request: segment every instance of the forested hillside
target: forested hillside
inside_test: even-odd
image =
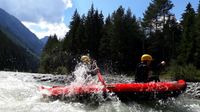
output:
[[[0,32],[0,70],[7,70],[12,71],[14,70],[19,71],[36,72],[38,67],[39,61],[39,59],[37,58],[27,50],[13,42],[8,36],[1,31]]]

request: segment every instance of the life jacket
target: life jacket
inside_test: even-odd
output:
[[[151,74],[151,70],[150,65],[149,67],[146,63],[142,62],[138,64],[136,69],[135,80],[137,82],[148,82],[149,75]]]

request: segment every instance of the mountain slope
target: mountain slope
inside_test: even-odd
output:
[[[14,42],[4,33],[0,30],[0,63],[0,70],[16,70],[21,71],[36,72],[38,67],[39,61],[39,59],[34,55],[28,51],[24,48],[18,45]]]
[[[21,23],[18,19],[11,15],[6,12],[0,8],[0,30],[6,34],[11,40],[17,44],[18,44],[25,48],[34,54],[38,56],[40,55],[43,47],[43,43],[37,38],[35,34],[34,34]]]

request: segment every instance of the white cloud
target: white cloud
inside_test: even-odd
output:
[[[43,20],[39,20],[41,21],[39,23],[27,22],[23,21],[25,22],[22,22],[25,26],[29,28],[32,32],[36,34],[39,39],[40,37],[40,39],[46,36],[48,36],[56,34],[60,40],[61,39],[64,38],[64,37],[67,31],[68,33],[69,29],[63,22],[57,23],[49,23]]]
[[[0,8],[4,9],[4,10],[17,18],[28,28],[34,33],[39,37],[37,38],[42,38],[45,36],[47,36],[55,34],[60,38],[63,38],[69,29],[65,24],[64,22],[65,10],[72,7],[72,1],[70,0],[0,0]]]
[[[19,19],[19,20],[24,21],[35,22],[39,22],[41,18],[45,20],[45,21],[52,22],[60,22],[64,13],[65,9],[72,7],[72,1],[70,0],[0,0],[0,8],[4,9],[6,11],[12,15],[13,15]]]
[[[72,1],[70,0],[63,0],[64,4],[65,2],[66,8],[71,8],[72,6]]]

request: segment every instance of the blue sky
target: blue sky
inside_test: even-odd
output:
[[[40,38],[56,33],[59,37],[59,38],[63,38],[65,34],[69,29],[68,27],[75,9],[77,9],[80,14],[87,14],[87,13],[90,8],[92,3],[94,4],[94,8],[99,10],[103,12],[105,18],[109,14],[111,14],[115,10],[121,5],[126,9],[130,8],[131,9],[133,14],[138,18],[143,16],[143,14],[147,8],[151,0],[0,0],[0,8],[4,9],[6,11],[17,18],[27,27]],[[171,0],[174,5],[174,6],[171,12],[174,13],[177,19],[180,20],[181,16],[185,9],[186,5],[190,2],[196,11],[199,3],[199,0]]]
[[[73,0],[73,7],[69,10],[67,10],[65,11],[66,15],[70,15],[68,16],[66,16],[66,20],[67,24],[68,22],[71,18],[71,16],[76,8],[80,14],[86,14],[88,10],[89,9],[90,9],[92,2],[94,5],[95,9],[97,9],[103,12],[103,13],[106,18],[108,14],[112,14],[112,12],[118,8],[121,5],[126,9],[130,8],[132,11],[132,12],[137,18],[142,17],[143,17],[143,14],[149,5],[149,3],[152,1],[150,0]],[[171,12],[174,13],[178,20],[181,18],[181,14],[184,12],[186,5],[190,2],[196,11],[198,6],[199,0],[172,0],[172,2],[174,5],[173,10],[172,8]]]

